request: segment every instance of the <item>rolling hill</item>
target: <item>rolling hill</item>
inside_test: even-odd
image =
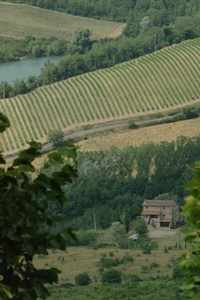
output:
[[[54,37],[66,39],[70,40],[74,33],[81,30],[88,29],[91,31],[93,38],[97,39],[104,38],[114,38],[119,36],[122,32],[124,28],[125,24],[114,22],[105,21],[82,17],[69,15],[60,12],[56,12],[45,9],[38,8],[23,4],[16,4],[4,2],[0,2],[0,37],[6,37],[10,38],[21,39],[28,35],[31,35],[39,37]]]
[[[40,88],[29,94],[9,99],[1,100],[0,105],[0,110],[10,118],[12,126],[2,137],[2,148],[5,153],[11,153],[25,147],[27,142],[33,139],[45,142],[49,132],[55,129],[66,132],[90,125],[99,124],[104,124],[109,121],[118,121],[125,118],[133,118],[161,113],[163,114],[168,111],[181,109],[185,105],[192,105],[199,104],[200,88],[200,39],[195,39],[178,44],[134,60],[114,66],[114,67],[93,72],[68,79],[68,80]]]

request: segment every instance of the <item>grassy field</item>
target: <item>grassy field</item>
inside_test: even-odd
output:
[[[64,38],[70,40],[74,33],[81,30],[86,29],[90,29],[92,33],[93,38],[98,39],[107,37],[111,38],[115,38],[121,34],[123,30],[125,25],[120,23],[114,22],[104,21],[81,17],[75,16],[67,15],[63,13],[42,9],[21,4],[13,4],[2,2],[0,2],[0,36],[4,37],[15,38],[21,39],[28,35],[31,35],[39,37],[49,37],[53,36],[59,38]]]
[[[119,130],[114,131],[105,133],[98,136],[91,137],[78,143],[82,151],[99,151],[110,150],[112,147],[123,148],[130,146],[139,146],[144,144],[153,143],[169,142],[177,140],[178,137],[186,137],[190,138],[200,136],[200,118],[195,119],[187,120],[166,124],[163,124],[147,127],[135,129]]]
[[[120,119],[145,117],[160,113],[164,114],[173,110],[180,110],[186,105],[199,105],[200,87],[200,39],[195,39],[170,47],[131,61],[117,65],[111,68],[97,71],[81,75],[70,79],[37,89],[31,93],[13,98],[0,101],[0,110],[6,114],[11,121],[12,127],[3,135],[2,142],[2,148],[5,153],[16,151],[26,146],[27,142],[32,139],[45,142],[50,131],[55,129],[64,131],[65,133],[82,127],[105,123],[109,121],[119,121]]]
[[[57,298],[65,300],[70,299],[85,300],[104,299],[108,300],[113,299],[120,299],[119,295],[128,297],[124,299],[151,299],[150,296],[163,294],[163,290],[166,283],[162,286],[162,279],[167,277],[167,281],[171,282],[173,269],[176,258],[180,257],[184,250],[175,248],[177,244],[181,245],[183,249],[183,242],[180,230],[168,232],[164,230],[153,234],[154,236],[153,240],[158,243],[158,249],[151,252],[151,254],[145,254],[140,250],[134,250],[132,249],[126,250],[115,248],[105,248],[95,249],[84,247],[80,247],[68,248],[66,252],[55,252],[50,254],[48,258],[38,258],[35,265],[48,267],[51,266],[59,268],[62,272],[60,276],[59,287],[54,288],[54,295],[51,299]],[[124,285],[111,288],[107,286],[102,287],[100,283],[100,276],[98,264],[101,257],[106,255],[110,257],[111,253],[114,258],[132,257],[133,261],[121,265],[114,268],[122,271],[124,279]],[[91,277],[94,283],[88,288],[77,287],[70,289],[60,288],[68,283],[74,284],[74,277],[83,272],[87,272]],[[141,283],[136,282],[136,285],[147,286],[147,290],[144,292],[143,288],[137,290],[134,281],[135,275],[142,280]],[[174,291],[171,290],[171,294],[167,294],[166,298],[161,299],[173,300]],[[137,296],[137,298],[128,298],[131,296]],[[166,248],[170,249],[166,254]],[[149,288],[154,285],[154,289]],[[161,285],[160,287],[159,280],[161,280]],[[130,293],[127,291],[131,288]],[[131,287],[130,284],[131,279],[132,280]]]
[[[126,284],[116,285],[98,285],[87,287],[79,287],[67,289],[55,289],[52,295],[49,300],[97,300],[135,300],[178,300],[178,299],[182,300],[184,299],[177,296],[178,292],[178,283],[172,280],[160,279],[155,280],[151,280],[134,283],[134,282]]]

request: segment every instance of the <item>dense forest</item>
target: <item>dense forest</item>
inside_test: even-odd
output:
[[[200,138],[191,139],[181,138],[174,142],[165,142],[158,145],[154,144],[149,144],[138,147],[129,147],[122,150],[118,149],[113,149],[107,152],[88,152],[79,154],[78,165],[78,176],[74,183],[66,187],[66,192],[70,199],[66,210],[66,214],[70,225],[76,228],[94,228],[95,222],[98,228],[106,228],[110,226],[112,222],[119,221],[126,224],[128,227],[129,222],[141,213],[141,209],[144,199],[153,199],[157,197],[161,199],[174,199],[182,204],[184,198],[187,193],[186,184],[191,177],[192,173],[192,168],[195,162],[200,159]]]
[[[121,21],[126,21],[132,19],[138,20],[148,15],[157,23],[161,21],[161,23],[169,23],[173,21],[177,16],[190,15],[196,14],[196,13],[200,8],[200,4],[198,0],[130,0],[41,0],[12,0],[11,2],[25,3],[38,6],[44,8],[64,11],[72,14],[92,17],[105,18]]]

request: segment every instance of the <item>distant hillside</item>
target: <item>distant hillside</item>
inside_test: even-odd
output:
[[[0,2],[0,37],[18,38],[19,39],[23,38],[28,35],[31,35],[39,37],[51,37],[53,36],[58,38],[69,39],[72,37],[75,32],[86,29],[89,29],[92,33],[93,38],[97,39],[102,38],[114,38],[120,35],[123,30],[125,25],[121,23],[105,21],[69,15],[59,12],[55,12],[22,4],[15,4]]]
[[[0,110],[7,114],[11,121],[12,126],[3,137],[3,152],[12,152],[25,146],[27,141],[34,139],[45,141],[49,132],[54,129],[62,130],[66,132],[72,129],[104,123],[108,121],[117,121],[124,118],[134,118],[160,112],[164,113],[168,110],[175,109],[181,109],[182,105],[199,103],[200,89],[200,39],[197,39],[172,46],[129,62],[117,65],[111,68],[97,71],[75,77],[62,82],[40,88],[29,94],[1,101],[0,104]]]

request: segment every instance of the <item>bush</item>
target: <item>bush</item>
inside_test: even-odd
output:
[[[142,280],[140,277],[134,274],[124,274],[123,279],[126,284],[128,283],[129,284],[133,284],[139,282],[143,281]]]
[[[79,286],[86,286],[88,285],[92,282],[90,276],[89,277],[88,273],[85,272],[83,273],[78,274],[75,278],[75,284]]]
[[[122,274],[121,272],[114,269],[109,269],[111,270],[108,270],[104,272],[103,271],[102,278],[102,283],[107,283],[112,284],[121,283],[122,281]]]
[[[168,247],[166,245],[164,248],[164,253],[168,253],[169,251]]]
[[[54,130],[49,133],[48,141],[54,145],[55,147],[57,146],[59,146],[63,145],[64,141],[64,133],[62,131],[58,130]]]
[[[144,243],[143,248],[143,254],[151,254],[152,249],[151,244],[147,242],[148,243]]]
[[[152,263],[151,263],[150,267],[151,269],[156,268],[160,267],[159,266],[159,264],[155,262],[154,262]]]
[[[107,268],[109,268],[117,266],[121,263],[119,259],[117,258],[115,258],[103,256],[100,259],[99,263],[98,263],[100,268],[102,269]]]
[[[130,129],[137,129],[139,127],[134,121],[130,121],[128,127]]]
[[[129,263],[134,262],[134,258],[131,256],[127,254],[126,256],[125,254],[125,256],[121,258],[120,262],[121,264],[125,264]]]
[[[146,235],[148,231],[145,221],[142,219],[137,219],[134,224],[134,228],[136,232],[137,233],[141,236],[145,236]]]

